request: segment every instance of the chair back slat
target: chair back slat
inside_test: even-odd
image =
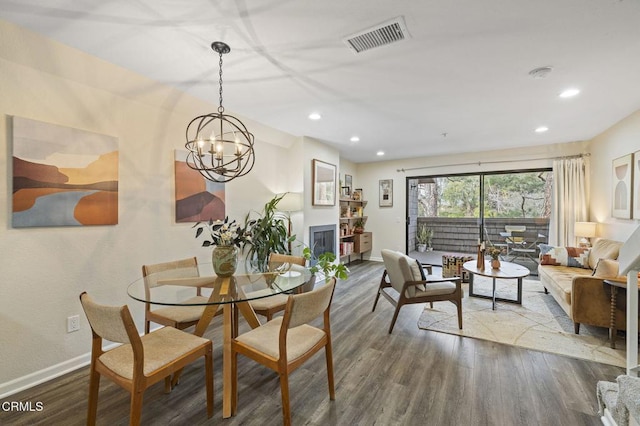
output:
[[[332,278],[329,282],[316,288],[312,291],[295,295],[289,296],[289,304],[291,304],[291,309],[289,310],[288,327],[293,328],[309,322],[321,316],[327,309],[330,306],[336,282],[336,278]],[[286,318],[283,323],[287,323]]]
[[[134,326],[127,306],[106,306],[95,303],[87,293],[83,293],[80,297],[81,303],[91,327],[95,334],[109,341],[120,343],[130,343],[130,338],[124,318],[127,317],[131,320],[130,326]]]

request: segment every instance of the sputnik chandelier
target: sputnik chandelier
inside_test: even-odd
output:
[[[186,142],[185,146],[188,152],[186,162],[189,167],[200,172],[206,179],[221,183],[225,183],[250,172],[255,162],[254,149],[254,137],[240,120],[233,116],[224,114],[222,80],[222,55],[230,52],[230,47],[224,42],[217,41],[212,43],[211,48],[219,54],[219,106],[217,112],[199,116],[190,121],[186,130]]]

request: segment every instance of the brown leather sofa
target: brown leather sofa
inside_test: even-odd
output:
[[[609,328],[611,319],[610,290],[604,283],[604,279],[616,276],[618,272],[617,258],[622,242],[606,239],[597,239],[590,251],[588,257],[588,268],[546,264],[541,263],[538,267],[539,278],[546,291],[552,295],[557,302],[564,310],[574,323],[575,334],[579,333],[580,324],[584,324]],[[618,298],[618,303],[616,309],[616,327],[620,330],[626,330],[626,310],[624,298]],[[609,259],[604,261],[599,265],[600,259]]]

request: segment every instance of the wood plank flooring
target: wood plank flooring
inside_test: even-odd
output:
[[[292,420],[297,425],[599,425],[595,388],[597,380],[613,380],[625,371],[621,368],[478,340],[417,329],[417,321],[424,305],[409,305],[402,308],[392,335],[386,333],[393,313],[392,305],[381,298],[375,312],[371,310],[382,270],[382,263],[363,261],[350,264],[351,275],[348,280],[338,283],[332,307],[332,325],[336,390],[336,401],[329,401],[324,355],[322,351],[290,376]],[[214,417],[207,420],[205,405],[204,372],[202,361],[186,369],[178,387],[169,394],[164,394],[161,382],[144,393],[143,425],[282,425],[280,390],[277,376],[269,370],[243,357],[239,357],[239,413],[231,419],[222,419],[221,317],[216,317],[206,334],[214,343],[215,397]],[[43,402],[44,410],[40,412],[0,412],[0,425],[85,425],[88,387],[88,368],[84,368],[12,396],[3,401]],[[127,425],[129,416],[129,394],[103,378],[100,389],[98,419],[99,425]],[[241,319],[241,333],[248,328]]]

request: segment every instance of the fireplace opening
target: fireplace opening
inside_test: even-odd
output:
[[[309,242],[313,255],[310,262],[311,266],[315,265],[317,263],[317,259],[319,255],[326,252],[330,252],[336,254],[335,248],[336,244],[336,224],[331,225],[311,226],[309,229],[310,235]]]

